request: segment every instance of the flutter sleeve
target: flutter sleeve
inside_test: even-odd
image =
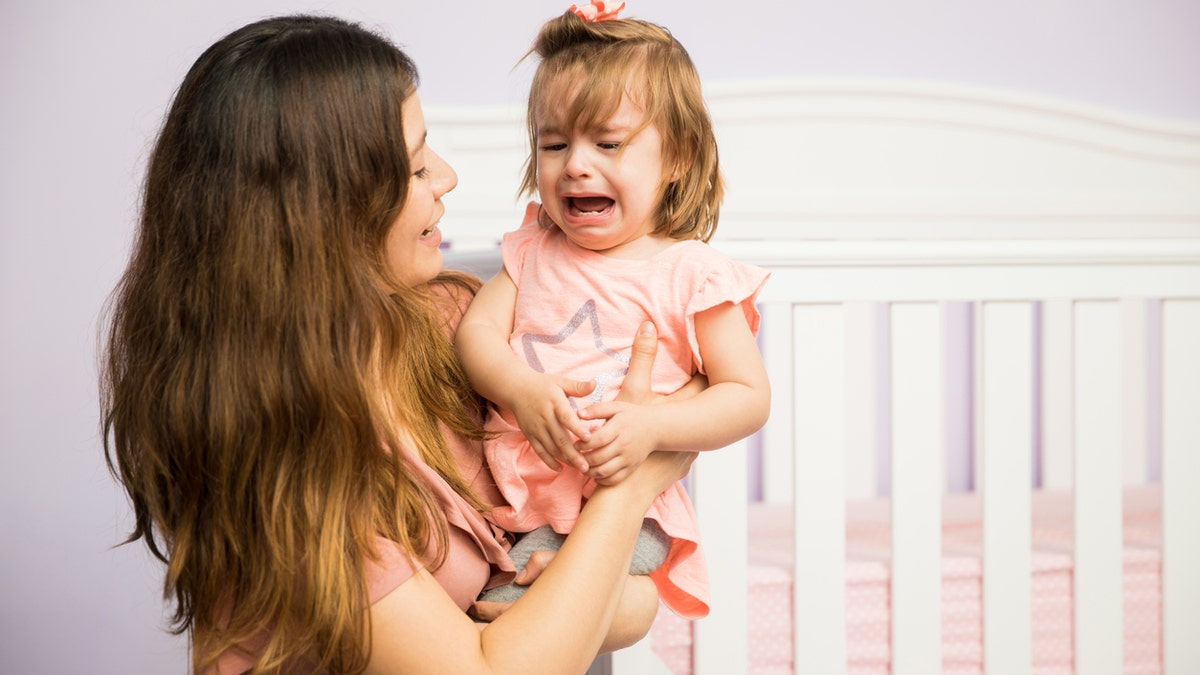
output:
[[[503,236],[501,246],[502,261],[505,269],[515,284],[519,286],[522,272],[527,253],[534,248],[539,237],[543,236],[545,232],[538,222],[538,216],[541,206],[536,202],[530,202],[527,206],[523,221],[519,229],[507,233]]]
[[[732,303],[741,307],[752,334],[757,335],[761,317],[755,302],[770,275],[767,271],[759,267],[733,260],[705,246],[710,253],[704,272],[697,289],[688,302],[686,312],[688,342],[692,351],[693,358],[701,373],[705,372],[696,336],[695,319],[697,314],[725,303]]]

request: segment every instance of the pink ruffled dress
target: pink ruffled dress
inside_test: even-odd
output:
[[[530,204],[521,228],[503,237],[502,262],[518,289],[510,347],[535,370],[597,383],[591,398],[573,402],[578,408],[615,398],[623,381],[634,335],[642,322],[649,319],[657,327],[659,343],[652,373],[652,388],[656,393],[669,394],[705,370],[695,335],[695,315],[727,302],[741,306],[751,331],[757,333],[760,318],[754,302],[769,274],[765,270],[731,260],[701,241],[679,241],[646,260],[615,259],[574,245],[558,228],[543,228],[537,224],[538,204]],[[495,508],[491,516],[506,530],[525,533],[548,523],[559,534],[569,533],[595,483],[572,467],[556,472],[547,468],[520,432],[511,411],[492,409],[486,426],[500,435],[485,444],[488,464],[508,505]],[[678,483],[657,498],[647,514],[674,540],[665,563],[651,575],[665,604],[685,618],[700,618],[708,613],[707,573],[693,508],[683,486]]]

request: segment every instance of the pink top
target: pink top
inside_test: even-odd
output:
[[[730,301],[742,307],[751,330],[757,333],[759,317],[754,301],[769,275],[764,270],[731,260],[699,240],[679,241],[647,260],[616,259],[576,246],[557,228],[543,228],[537,224],[538,204],[529,205],[521,228],[504,236],[502,247],[503,264],[518,289],[510,347],[535,370],[597,382],[591,398],[574,402],[577,407],[615,398],[623,382],[634,335],[642,322],[651,319],[658,331],[659,346],[651,378],[654,392],[669,395],[704,370],[695,335],[695,314]],[[526,532],[547,523],[564,535],[573,527],[586,497],[595,489],[595,483],[572,467],[556,472],[547,468],[523,437],[510,410],[492,410],[487,427],[502,434],[484,445],[488,463],[508,504],[492,511],[497,523],[509,531]],[[694,515],[685,490],[678,483],[657,498],[648,513],[674,541],[666,563],[652,575],[665,604],[683,617],[696,618],[707,615],[707,576]]]

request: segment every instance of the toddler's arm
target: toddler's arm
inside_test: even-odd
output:
[[[596,383],[578,381],[555,375],[538,373],[512,353],[508,341],[513,328],[517,287],[504,269],[484,284],[469,306],[459,326],[455,339],[457,352],[471,382],[480,395],[513,412],[520,427],[536,453],[552,469],[560,469],[560,461],[586,471],[590,465],[574,447],[574,439],[587,440],[589,433],[567,399],[589,395]]]
[[[590,439],[578,441],[575,447],[587,457],[590,467],[588,474],[600,484],[614,484],[625,478],[654,450],[689,451],[718,449],[749,435],[765,424],[769,410],[770,398],[769,383],[757,345],[739,305],[726,303],[695,315],[696,336],[710,386],[694,396],[681,400],[667,399],[652,405],[639,405],[620,400],[592,405],[578,413],[582,419],[606,419],[604,426],[593,431]]]

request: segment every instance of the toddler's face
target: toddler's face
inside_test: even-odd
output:
[[[540,112],[536,121],[538,133],[535,151],[539,191],[546,213],[576,244],[591,250],[617,256],[626,255],[636,257],[642,239],[656,228],[655,215],[664,185],[664,171],[661,134],[653,123],[634,133],[644,122],[644,111],[626,95],[612,117],[595,129],[572,129],[560,115],[565,106]]]

